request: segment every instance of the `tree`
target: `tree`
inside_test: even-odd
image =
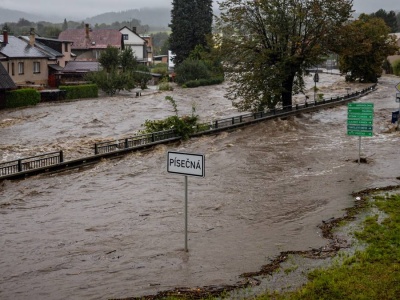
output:
[[[108,45],[105,51],[102,52],[98,60],[104,69],[109,73],[112,71],[117,69],[120,63],[119,51],[118,48]]]
[[[111,96],[122,90],[129,90],[135,87],[135,79],[133,73],[136,66],[136,61],[133,55],[131,48],[127,48],[121,52],[116,48],[109,45],[106,50],[101,55],[98,60],[101,64],[104,70],[97,72],[93,72],[87,75],[87,79],[97,84],[99,88]]]
[[[152,34],[151,33],[153,43],[154,53],[156,55],[157,55],[167,54],[168,48],[167,51],[163,52],[161,52],[163,45],[168,41],[169,35],[167,32],[160,32]]]
[[[131,74],[133,74],[133,78],[136,84],[139,85],[142,90],[146,89],[148,81],[152,79],[149,68],[147,66],[143,65],[137,65],[136,70]]]
[[[389,34],[390,29],[381,18],[372,17],[363,13],[359,19],[346,25],[342,30],[338,32],[338,42],[336,51],[339,55],[339,67],[342,74],[346,74],[346,81],[377,82],[382,73],[382,66],[389,55],[395,54],[398,49],[395,37]]]
[[[393,33],[397,32],[399,23],[398,25],[396,14],[394,11],[390,11],[388,14],[385,10],[381,9],[376,12],[371,14],[371,15],[369,16],[383,19],[386,24],[390,29],[390,32]]]
[[[290,110],[292,103],[292,94],[303,91],[304,85],[302,77],[307,68],[320,61],[321,56],[327,54],[329,41],[335,36],[336,32],[351,15],[352,0],[259,0],[255,1],[239,0],[228,0],[220,3],[221,14],[217,24],[221,34],[220,42],[226,74],[231,83],[228,89],[227,97],[232,100],[239,109],[256,111],[275,107],[278,103]]]
[[[66,19],[65,18],[62,26],[62,31],[64,31],[68,29],[68,23]]]
[[[192,50],[198,45],[206,46],[206,36],[211,33],[212,29],[213,14],[212,11],[212,0],[173,0],[172,4],[173,6],[171,13],[171,24],[169,25],[172,31],[169,39],[171,51],[176,54],[174,61],[175,65],[184,61],[189,55]]]
[[[137,62],[134,56],[134,55],[133,51],[131,47],[127,47],[127,48],[123,50],[120,54],[119,61],[120,59],[120,64],[122,68],[122,72],[125,73],[123,72],[131,71],[135,69],[137,65]]]

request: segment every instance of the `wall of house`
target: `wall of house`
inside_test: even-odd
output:
[[[120,31],[122,35],[127,35],[128,39],[124,39],[124,43],[125,47],[130,47],[133,51],[136,58],[141,61],[145,58],[144,55],[146,45],[145,40],[140,37],[136,34],[130,30],[126,28],[124,28],[120,30]]]
[[[59,64],[61,67],[65,67],[66,63],[74,59],[71,55],[71,43],[65,42],[63,42],[62,45],[62,52],[61,52],[64,56],[58,59]]]
[[[40,58],[36,59],[32,58],[33,59],[16,59],[5,61],[0,61],[3,65],[16,85],[24,85],[28,84],[43,85],[47,85],[48,79],[48,65],[47,67],[48,62],[47,58]],[[38,62],[40,67],[39,72],[34,72],[34,62]],[[23,73],[20,74],[19,63],[23,63]]]

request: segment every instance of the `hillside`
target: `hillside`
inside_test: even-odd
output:
[[[110,24],[117,22],[129,21],[133,19],[136,19],[140,21],[142,25],[147,25],[152,28],[167,28],[170,21],[170,8],[143,8],[141,9],[134,9],[117,12],[110,12],[90,17],[83,20],[76,20],[94,25],[96,24]],[[7,9],[0,7],[0,24],[11,22],[18,22],[18,20],[22,18],[34,22],[44,21],[56,23],[61,23],[64,19],[57,16],[51,15],[38,15],[15,10]]]
[[[51,22],[56,22],[60,21],[59,18],[49,15],[46,16],[42,15],[33,14],[20,11],[7,9],[0,7],[0,23],[15,22],[22,18],[28,20],[32,22],[46,21]]]
[[[106,24],[111,24],[115,22],[119,22],[128,21],[134,19],[140,20],[142,25],[148,25],[151,27],[167,27],[170,22],[170,8],[144,8],[140,9],[133,9],[124,11],[116,12],[109,12],[85,19],[84,22],[92,25],[105,23]]]

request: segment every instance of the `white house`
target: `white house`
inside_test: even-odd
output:
[[[132,30],[125,26],[119,30],[121,32],[125,47],[130,47],[133,51],[135,57],[138,62],[148,64],[148,56],[147,41],[136,33],[136,29],[134,26]]]

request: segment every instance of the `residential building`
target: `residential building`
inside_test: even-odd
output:
[[[0,62],[0,108],[4,108],[6,105],[6,91],[14,89],[18,88],[17,87],[9,75],[7,71],[4,67]]]
[[[72,41],[71,52],[76,56],[75,61],[97,61],[103,51],[109,46],[115,47],[122,50],[124,46],[124,42],[122,38],[122,34],[118,30],[110,29],[102,29],[92,30],[89,26],[89,24],[86,24],[84,29],[68,29],[60,33],[58,39],[64,41]]]
[[[122,35],[124,42],[125,47],[131,48],[137,61],[142,64],[149,65],[153,63],[153,50],[152,40],[151,36],[140,36],[136,31],[136,26],[131,29],[125,26],[125,27],[121,28],[120,31]]]
[[[32,39],[28,42],[22,38],[20,38],[13,36],[9,36],[7,32],[3,30],[3,34],[0,37],[0,62],[4,67],[14,82],[16,84],[20,86],[27,85],[47,85],[48,81],[48,64],[55,64],[56,60],[43,51],[35,47],[34,43],[36,42]]]

